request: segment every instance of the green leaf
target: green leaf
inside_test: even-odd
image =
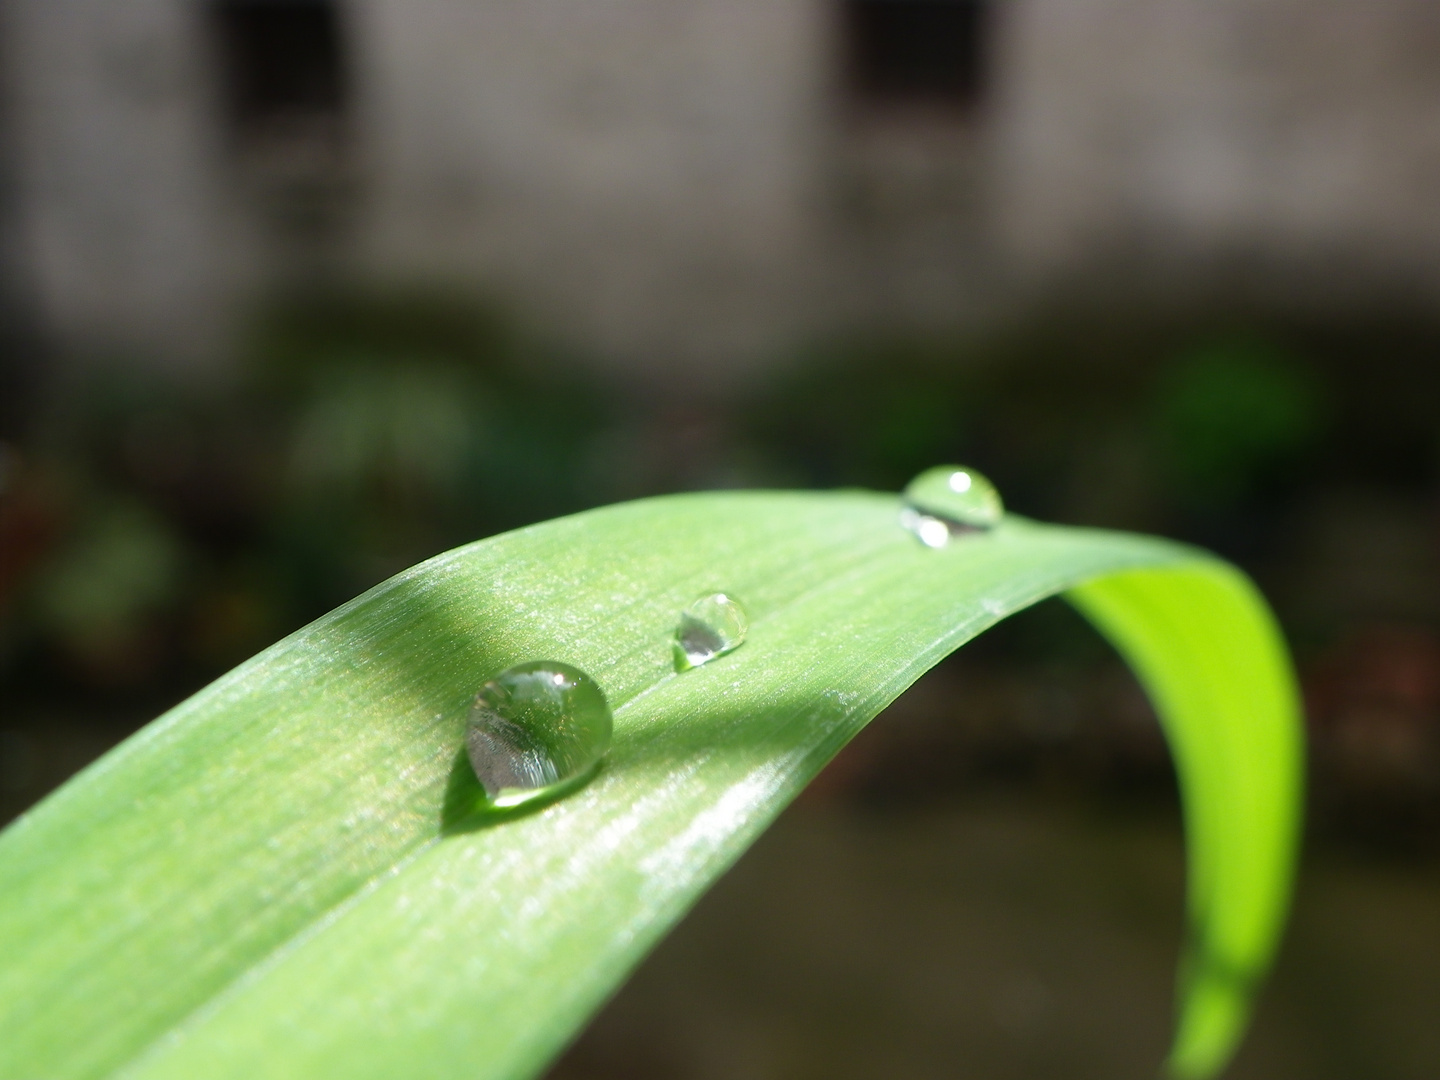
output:
[[[1205,561],[1190,565],[1123,573],[1086,583],[1070,591],[1071,599],[1120,650],[1145,686],[1166,731],[1181,784],[1189,846],[1189,935],[1182,971],[1183,1010],[1169,1065],[1178,1077],[1207,1077],[1222,1067],[1243,1030],[1254,982],[1268,965],[1288,907],[1295,847],[1300,825],[1302,745],[1298,703],[1285,646],[1262,598],[1243,575],[1224,563]]]
[[[865,493],[728,493],[670,497],[610,507],[473,543],[409,570],[284,640],[182,704],[73,780],[0,837],[0,1078],[525,1077],[542,1068],[661,935],[846,741],[937,660],[1005,615],[1065,589],[1128,656],[1150,689],[1177,755],[1191,840],[1191,940],[1184,966],[1174,1075],[1204,1077],[1222,1065],[1240,1033],[1252,985],[1267,963],[1285,911],[1298,825],[1299,737],[1289,663],[1264,605],[1239,572],[1192,548],[1124,534],[1043,526],[1017,519],[930,551],[898,526],[896,498]],[[615,740],[604,769],[589,786],[533,812],[502,819],[467,814],[478,788],[461,749],[466,704],[481,683],[506,666],[529,659],[561,659],[594,675],[615,705]],[[752,620],[746,645],[700,669],[676,675],[668,639],[679,611],[696,596],[720,589],[743,600]]]

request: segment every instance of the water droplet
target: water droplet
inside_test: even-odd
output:
[[[748,627],[748,618],[742,606],[723,592],[701,597],[684,610],[675,633],[673,647],[676,670],[683,671],[700,666],[739,647],[744,642]]]
[[[509,807],[563,791],[590,778],[608,748],[612,732],[612,714],[602,691],[593,679],[575,667],[555,661],[536,661],[510,667],[480,689],[470,709],[466,738],[467,754],[492,806]]]
[[[951,465],[928,469],[913,479],[902,494],[906,504],[901,516],[901,523],[931,548],[944,547],[952,535],[991,528],[999,523],[1004,513],[1003,503],[993,484],[979,472],[969,468]]]

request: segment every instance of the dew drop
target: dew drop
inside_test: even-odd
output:
[[[485,684],[476,696],[469,712],[466,740],[468,757],[492,807],[511,807],[579,785],[593,775],[610,743],[613,716],[603,693],[595,681],[579,669],[556,661],[536,661],[513,666]]]
[[[748,627],[748,618],[742,606],[723,592],[701,597],[684,610],[674,636],[673,648],[676,671],[683,671],[700,666],[739,647],[744,642]]]
[[[951,465],[931,468],[918,475],[907,486],[903,494],[906,505],[901,514],[901,523],[930,548],[945,547],[952,535],[991,528],[999,523],[1004,513],[1003,503],[994,485],[980,473],[967,467]]]

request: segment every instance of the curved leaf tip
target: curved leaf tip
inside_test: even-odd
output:
[[[1177,567],[1124,572],[1081,585],[1068,596],[1115,645],[1133,668],[1158,712],[1174,756],[1185,812],[1188,852],[1188,905],[1190,930],[1181,967],[1177,1032],[1168,1068],[1180,1080],[1213,1076],[1226,1063],[1243,1033],[1253,992],[1273,957],[1288,907],[1300,834],[1303,739],[1297,690],[1283,639],[1259,592],[1240,571],[1217,561],[1198,561]]]

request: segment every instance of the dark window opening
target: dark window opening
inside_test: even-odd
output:
[[[348,114],[349,75],[345,50],[343,0],[209,0],[227,132],[235,157],[234,177],[285,246],[286,258],[327,258],[331,241],[343,235],[353,215],[355,185]]]
[[[298,118],[338,117],[345,107],[345,77],[339,14],[334,3],[327,0],[221,0],[214,8],[223,66],[226,103],[232,121],[241,133]]]
[[[965,106],[974,105],[982,94],[987,4],[982,0],[842,0],[848,81],[851,94],[862,101],[881,103],[914,103]]]

